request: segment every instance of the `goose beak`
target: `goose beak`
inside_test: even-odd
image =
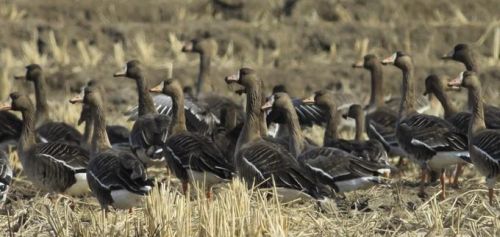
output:
[[[14,79],[17,80],[22,80],[26,79],[26,76],[14,76]]]
[[[261,110],[265,111],[271,109],[273,105],[273,104],[272,100],[268,100],[261,108]]]
[[[383,65],[394,64],[394,61],[395,63],[397,57],[397,53],[395,53],[390,56],[382,60],[382,63]]]
[[[80,95],[78,95],[74,97],[69,100],[70,103],[74,104],[79,103],[83,103],[83,97]]]
[[[231,83],[238,82],[240,78],[240,75],[238,74],[232,74],[234,75],[226,76],[225,79],[226,83],[229,83],[227,84]]]
[[[113,74],[114,77],[125,77],[127,72],[127,65],[125,65],[122,70]]]
[[[453,79],[448,82],[448,87],[452,88],[453,89],[460,89],[461,86],[463,81],[463,72],[461,72],[459,76]]]
[[[362,62],[364,61],[359,61],[357,62],[352,64],[352,68],[363,68],[364,63]]]
[[[161,83],[156,86],[148,90],[151,92],[160,93],[161,93],[163,89],[163,83]]]
[[[314,96],[314,95],[311,96],[302,100],[303,103],[307,105],[311,105],[315,103]]]
[[[454,50],[451,50],[449,53],[445,54],[440,58],[442,59],[446,59],[444,60],[451,59],[452,59],[454,54]]]
[[[4,111],[11,110],[11,105],[7,103],[0,103],[0,111]]]
[[[183,52],[192,52],[193,50],[193,43],[191,42],[188,42],[184,43],[184,44],[181,50]]]

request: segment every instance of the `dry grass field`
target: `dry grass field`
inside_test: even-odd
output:
[[[455,76],[464,68],[459,63],[442,61],[438,58],[458,43],[465,42],[474,46],[480,65],[480,76],[485,89],[485,98],[489,103],[500,105],[500,4],[494,0],[421,1],[319,0],[249,0],[106,0],[53,0],[49,1],[15,0],[0,0],[0,102],[12,91],[33,92],[31,83],[13,81],[13,76],[24,72],[24,65],[36,62],[43,67],[51,90],[49,97],[53,119],[76,125],[81,107],[65,102],[90,79],[102,80],[107,92],[108,123],[131,126],[122,113],[136,103],[135,85],[132,81],[113,78],[112,74],[130,59],[139,59],[145,66],[148,79],[154,84],[165,78],[173,64],[173,76],[187,86],[194,83],[198,69],[198,56],[180,52],[184,41],[209,33],[218,44],[213,54],[211,78],[208,84],[212,91],[233,96],[222,78],[242,66],[255,68],[268,90],[275,84],[286,83],[291,94],[298,97],[310,95],[314,91],[341,82],[344,90],[357,93],[367,99],[369,92],[369,72],[351,69],[350,65],[367,53],[374,53],[381,57],[390,55],[394,50],[404,50],[414,57],[419,90],[423,87],[423,78],[432,72],[449,77]],[[498,195],[493,206],[489,206],[483,178],[470,167],[466,168],[459,190],[450,188],[447,199],[439,201],[439,183],[430,184],[427,190],[429,197],[422,199],[417,197],[417,167],[411,164],[397,177],[390,178],[386,184],[365,190],[348,193],[321,210],[312,202],[281,203],[261,190],[247,190],[239,180],[218,188],[210,201],[194,189],[189,198],[180,193],[178,181],[167,175],[165,169],[157,168],[151,170],[158,184],[141,208],[104,214],[93,197],[68,197],[40,192],[25,179],[16,152],[9,152],[15,168],[15,176],[7,203],[0,211],[0,236],[353,236],[500,236],[500,201]],[[399,94],[401,72],[388,67],[385,71],[387,92]],[[321,128],[307,130],[307,136],[320,140]],[[464,104],[466,93],[459,93],[455,98],[458,103]],[[343,137],[352,137],[352,131],[345,131]]]

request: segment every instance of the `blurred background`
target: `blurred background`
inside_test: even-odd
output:
[[[276,84],[285,82],[293,96],[305,96],[320,88],[327,87],[362,93],[368,98],[370,74],[363,70],[354,70],[349,66],[368,52],[383,58],[398,50],[404,50],[414,58],[417,77],[423,82],[418,84],[421,90],[425,76],[432,73],[450,77],[457,75],[464,67],[456,62],[441,61],[440,56],[448,52],[458,43],[469,43],[475,48],[483,82],[490,89],[485,92],[490,102],[498,104],[498,90],[500,83],[499,59],[500,43],[500,4],[493,0],[470,1],[466,0],[448,1],[414,0],[388,1],[356,0],[352,1],[337,0],[154,0],[98,0],[76,1],[61,0],[43,1],[21,0],[12,1],[0,0],[0,98],[5,99],[11,90],[32,91],[30,83],[14,82],[13,75],[24,73],[23,66],[30,63],[40,63],[45,70],[48,81],[54,92],[49,99],[54,100],[57,96],[68,97],[68,93],[75,93],[90,78],[104,81],[113,109],[124,110],[136,101],[135,85],[132,81],[112,78],[112,73],[121,68],[126,60],[135,59],[142,61],[152,85],[168,76],[168,68],[173,64],[173,76],[182,80],[183,85],[193,85],[198,71],[198,55],[181,52],[183,42],[197,37],[212,37],[217,46],[212,55],[212,67],[209,84],[211,88],[219,93],[228,93],[222,78],[242,66],[255,68],[264,81],[268,90]],[[399,94],[400,72],[392,66],[385,69],[387,92]]]

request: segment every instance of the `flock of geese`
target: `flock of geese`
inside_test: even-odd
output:
[[[203,189],[210,199],[212,186],[240,177],[251,187],[275,188],[281,199],[311,198],[321,202],[339,193],[366,188],[383,182],[383,177],[397,169],[388,163],[388,157],[407,157],[421,167],[421,184],[419,193],[423,194],[430,171],[439,173],[442,188],[441,197],[445,197],[445,168],[458,164],[453,183],[457,182],[462,165],[471,163],[486,179],[491,205],[495,181],[500,175],[500,109],[483,102],[478,70],[469,46],[460,44],[442,58],[463,62],[467,69],[451,81],[446,81],[435,75],[426,77],[424,95],[433,94],[441,103],[444,109],[444,118],[422,113],[426,108],[425,96],[416,93],[413,62],[410,56],[400,51],[382,60],[373,55],[366,55],[363,61],[353,64],[353,68],[364,68],[371,72],[371,97],[368,105],[353,104],[348,95],[328,90],[319,90],[307,99],[291,98],[284,86],[276,86],[270,96],[263,91],[263,81],[251,68],[241,68],[236,74],[225,77],[226,84],[239,84],[237,93],[246,97],[245,107],[224,96],[202,92],[203,82],[209,79],[210,55],[210,39],[194,39],[184,45],[183,52],[199,53],[200,69],[195,91],[182,85],[180,80],[168,78],[156,87],[150,87],[139,61],[134,60],[127,62],[123,70],[114,74],[115,80],[132,79],[137,83],[138,105],[126,114],[134,123],[130,132],[125,127],[108,125],[105,106],[106,94],[98,81],[89,81],[80,94],[71,99],[70,103],[83,105],[79,124],[86,123],[83,135],[69,124],[51,120],[45,81],[41,66],[33,64],[26,67],[26,75],[14,77],[19,80],[26,80],[34,83],[36,104],[26,95],[15,92],[10,94],[10,102],[0,105],[0,141],[5,150],[6,144],[14,145],[19,155],[24,173],[34,186],[47,192],[78,196],[91,192],[97,199],[103,209],[128,209],[139,205],[155,184],[154,178],[148,176],[147,167],[164,165],[182,184],[182,191],[185,195],[192,184]],[[386,98],[383,88],[383,65],[393,65],[402,71],[401,97]],[[6,200],[13,174],[5,152],[0,151],[0,200]],[[462,87],[468,90],[469,109],[460,112],[450,101],[451,89],[458,89]],[[303,134],[302,129],[313,124],[325,126],[324,145],[318,145]],[[338,138],[338,127],[343,119],[354,119],[356,131],[354,141]],[[267,128],[272,123],[280,124],[273,134]],[[8,110],[21,112],[21,120]],[[339,109],[348,107],[344,114]]]

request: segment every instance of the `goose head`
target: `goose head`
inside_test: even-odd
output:
[[[268,98],[266,102],[261,108],[265,111],[272,109],[273,111],[277,111],[280,113],[286,114],[286,112],[295,110],[291,99],[287,93],[283,92],[278,92],[276,93],[275,93],[269,97]]]
[[[288,91],[285,85],[281,84],[277,84],[279,85],[275,85],[272,90],[272,94],[278,93],[281,92],[288,93]]]
[[[465,88],[480,88],[480,82],[476,72],[470,71],[463,71],[455,78],[448,82],[448,86],[452,88],[464,87]]]
[[[331,110],[336,110],[336,105],[334,101],[333,94],[331,91],[325,90],[319,90],[314,93],[314,95],[310,96],[310,97],[303,100],[302,102],[305,104],[312,104],[316,105],[322,109],[324,109],[328,111]]]
[[[178,94],[183,91],[182,87],[179,82],[178,80],[172,79],[167,79],[163,81],[163,82],[156,86],[150,89],[150,92],[162,93],[171,97]]]
[[[22,112],[29,110],[34,110],[34,106],[30,99],[28,97],[17,92],[14,92],[9,95],[9,102],[4,103],[0,104],[0,111],[10,110]]]
[[[341,116],[345,119],[346,119],[350,118],[355,119],[364,114],[364,112],[362,106],[358,104],[355,104],[351,105],[346,113]]]
[[[425,80],[425,90],[423,94],[425,96],[429,94],[434,94],[439,91],[444,91],[446,88],[444,81],[438,76],[434,74],[430,74]]]
[[[26,79],[27,81],[31,81],[33,82],[40,79],[42,76],[42,68],[37,64],[31,64],[25,67],[26,71],[25,75],[23,75],[15,76],[15,79],[18,80],[22,80]]]
[[[101,106],[102,104],[102,98],[99,92],[99,88],[95,86],[91,86],[87,85],[82,91],[80,94],[70,99],[70,103],[76,104],[77,103],[83,103],[84,105],[93,106]]]
[[[231,84],[236,83],[246,88],[250,88],[261,85],[260,84],[260,82],[254,70],[249,68],[241,68],[238,72],[238,73],[228,76],[225,77],[225,81],[227,84]]]
[[[390,56],[382,60],[382,64],[385,65],[393,65],[402,70],[408,70],[412,65],[412,60],[410,56],[405,53],[401,51],[397,51]]]
[[[209,37],[205,37],[207,38],[193,39],[185,43],[184,44],[182,48],[182,52],[193,53],[206,54],[210,54],[214,49],[214,45],[215,47],[214,41]]]
[[[368,70],[370,70],[380,64],[378,57],[372,54],[369,54],[364,56],[363,60],[361,60],[357,62],[352,65],[353,68],[364,68]]]
[[[460,62],[464,63],[467,59],[467,58],[471,56],[471,49],[467,44],[459,43],[461,44],[457,44],[449,53],[445,54],[440,58],[445,59],[449,59]]]
[[[142,74],[140,62],[137,60],[131,60],[126,63],[122,70],[113,74],[114,77],[125,77],[133,79],[137,79],[142,77]]]

